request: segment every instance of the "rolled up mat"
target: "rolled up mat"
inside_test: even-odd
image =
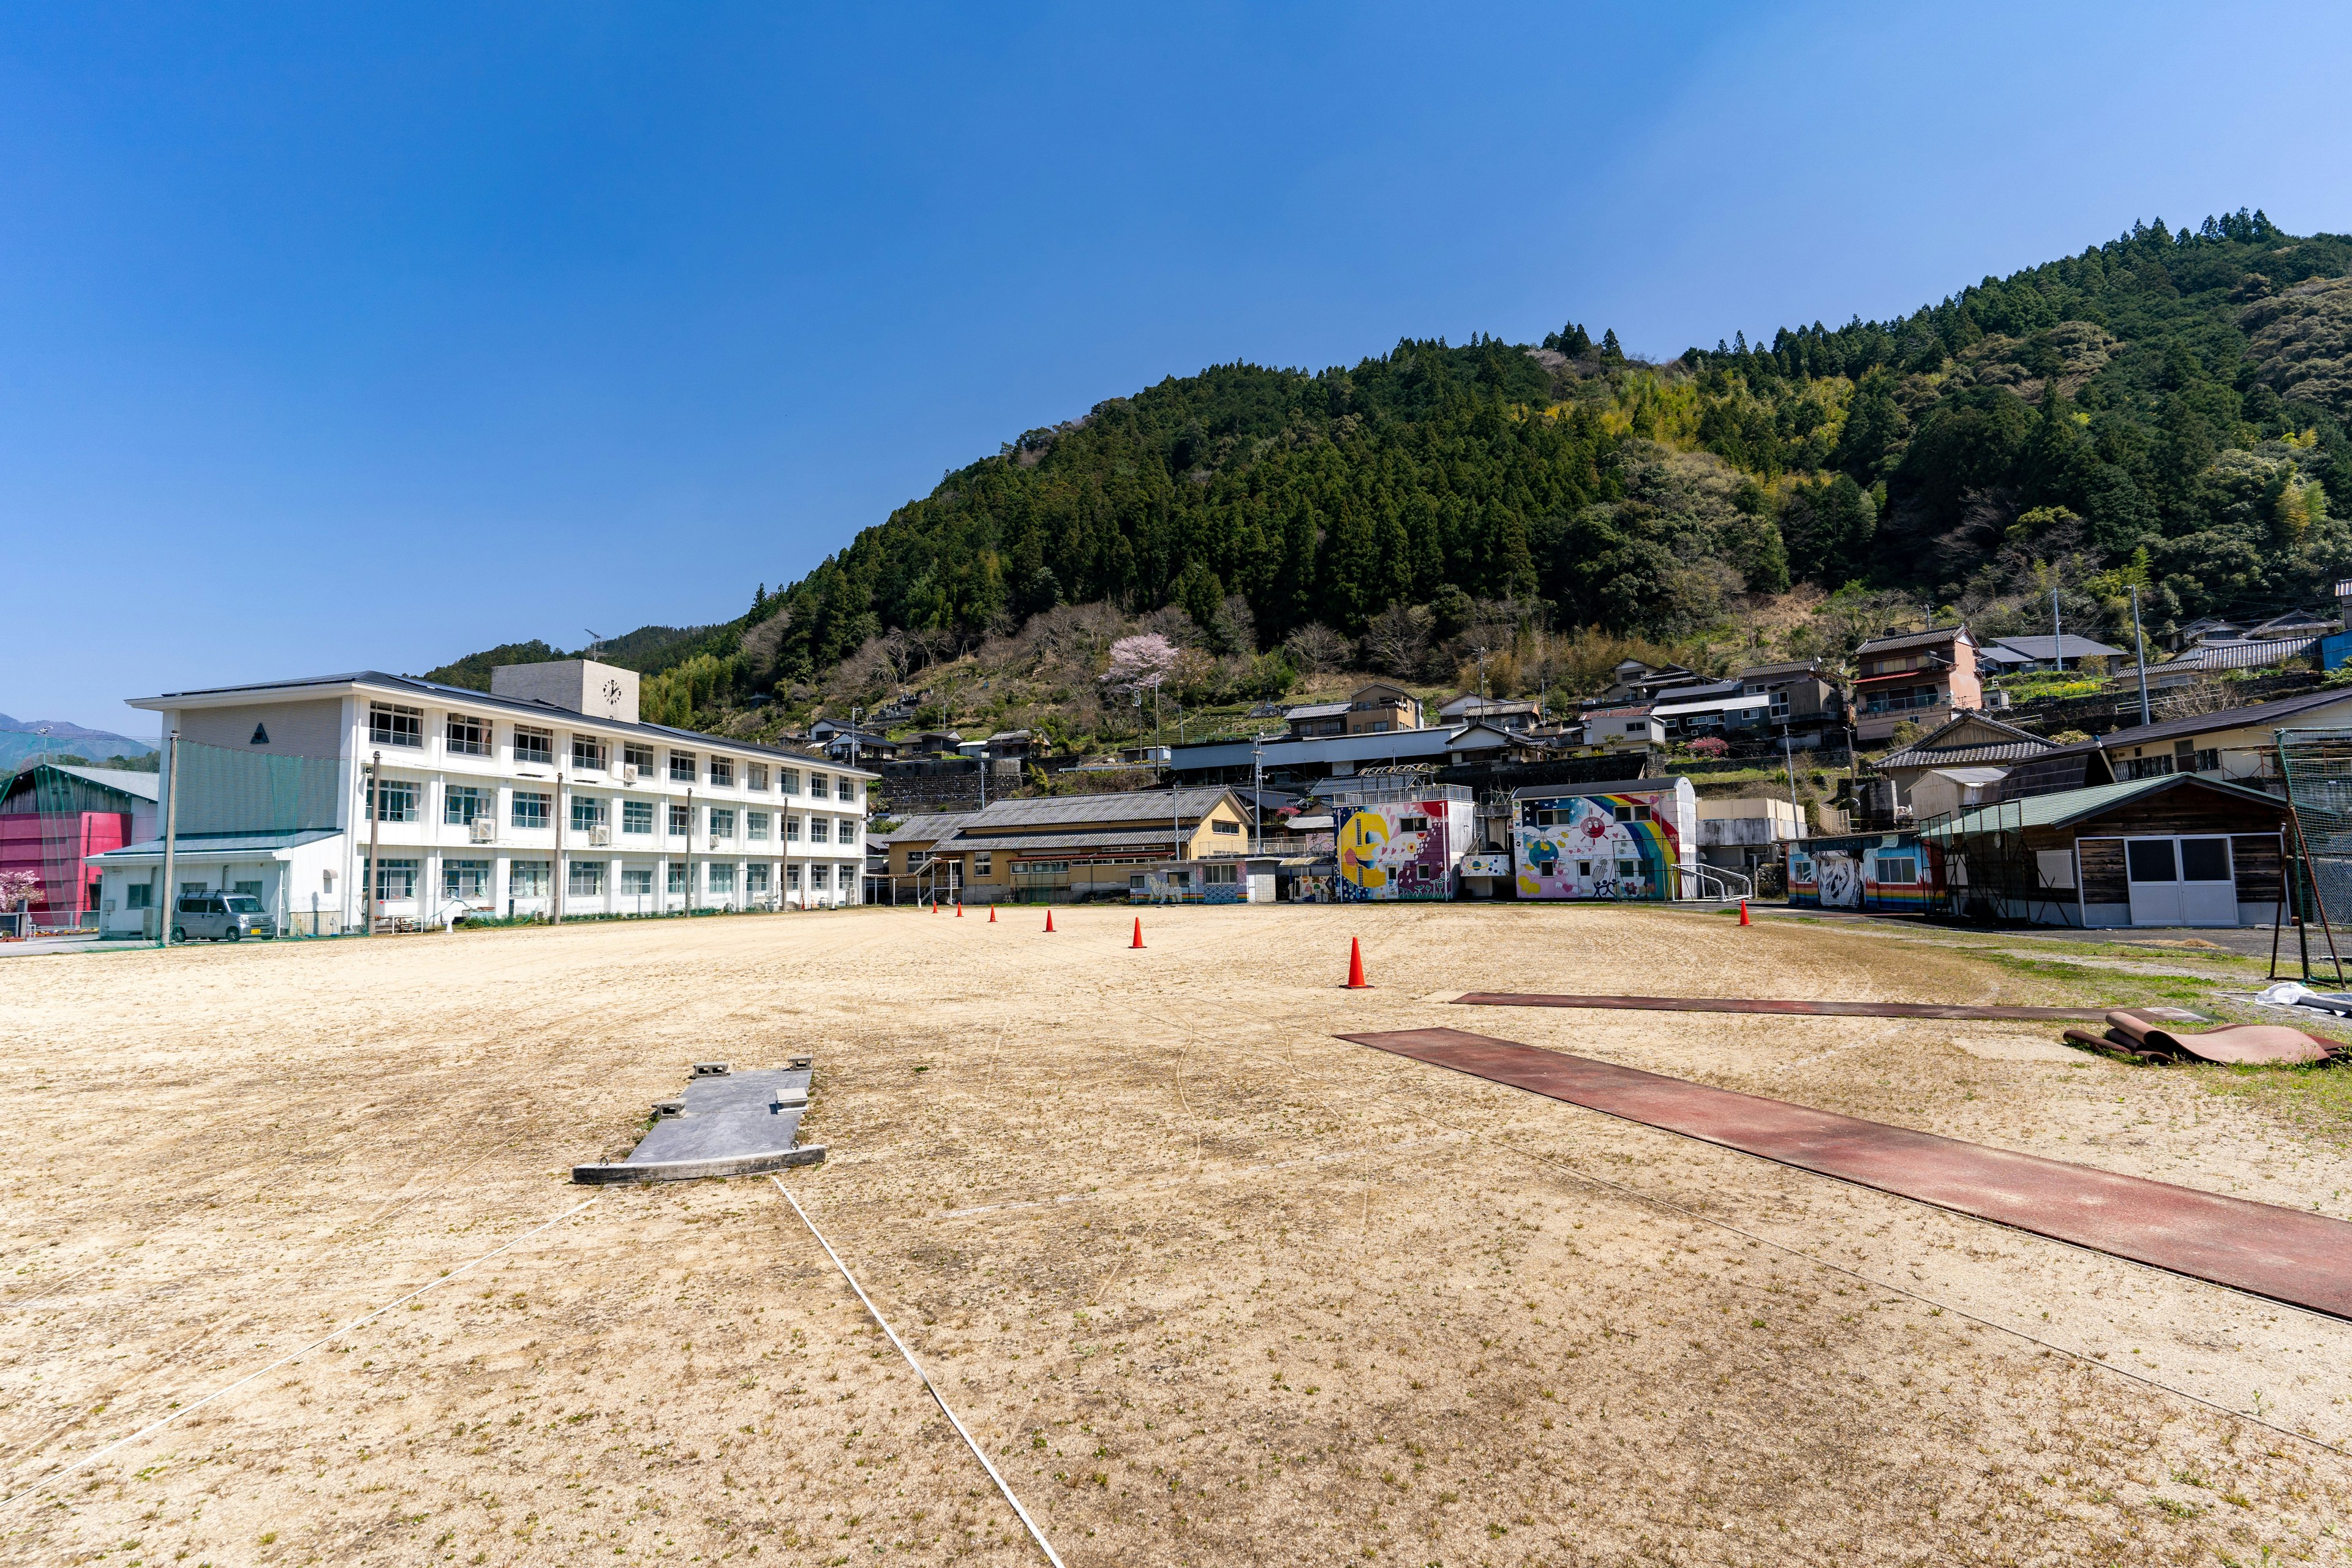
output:
[[[2303,1065],[2329,1060],[2352,1052],[2345,1043],[2280,1025],[2240,1024],[2196,1032],[2166,1026],[2135,1010],[2124,1009],[2107,1013],[2108,1038],[2143,1056],[2152,1052],[2231,1065]]]

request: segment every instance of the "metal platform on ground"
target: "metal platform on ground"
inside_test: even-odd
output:
[[[781,1068],[736,1069],[724,1063],[698,1064],[680,1098],[656,1104],[656,1120],[625,1159],[574,1166],[572,1180],[584,1185],[696,1179],[760,1173],[821,1162],[827,1152],[823,1145],[798,1146],[796,1142],[813,1079],[813,1060],[803,1056]]]
[[[2352,1319],[2352,1223],[1885,1125],[1450,1028],[1340,1035],[1347,1040],[1979,1218],[2340,1318]]]
[[[1806,1000],[1487,993],[1465,993],[1454,999],[1454,1005],[1777,1015],[2032,1021],[2103,1018],[2107,1008],[2102,1005],[2063,1006],[2017,1006],[1916,1004],[1886,1001]]]

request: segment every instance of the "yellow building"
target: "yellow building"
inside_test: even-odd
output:
[[[1173,859],[1202,861],[1242,857],[1251,848],[1248,810],[1233,790],[1218,786],[1173,790],[1006,800],[973,813],[912,817],[886,838],[892,875],[923,879],[939,888],[961,887],[967,902],[988,902],[1016,899],[1127,895],[1131,875]]]

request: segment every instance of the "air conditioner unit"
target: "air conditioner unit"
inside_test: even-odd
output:
[[[637,764],[625,763],[621,765],[619,772],[621,782],[625,784],[634,784],[639,781],[639,770]]]
[[[470,843],[484,844],[495,842],[497,828],[495,819],[488,816],[477,816],[468,824]]]
[[[589,838],[592,847],[607,847],[610,842],[610,830],[608,826],[597,826],[590,829]]]

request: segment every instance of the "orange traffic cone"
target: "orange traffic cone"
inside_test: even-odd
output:
[[[929,912],[936,915],[938,911],[938,902],[936,897],[930,901]]]
[[[992,901],[989,908],[989,913],[988,918],[989,923],[997,923]]]
[[[1145,947],[1141,933],[1139,915],[1135,919],[1133,936],[1130,945],[1130,950],[1139,950]]]
[[[1351,938],[1350,960],[1349,976],[1345,988],[1353,989],[1371,988],[1366,977],[1359,939]]]
[[[960,899],[955,901],[954,913],[956,918],[961,918],[963,913],[963,906]]]
[[[1053,933],[1055,930],[1052,909],[1048,907],[1046,913],[1045,931],[1048,933]]]
[[[1742,899],[1739,903],[1739,916],[1738,924],[1742,927],[1749,927],[1751,923],[1747,900]]]

